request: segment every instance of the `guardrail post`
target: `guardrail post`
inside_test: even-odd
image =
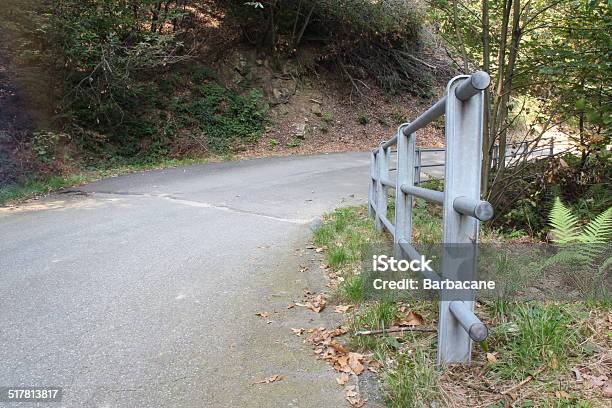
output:
[[[422,163],[422,152],[419,148],[416,151],[416,164],[415,179],[414,184],[416,185],[420,185],[421,183],[421,175],[422,167],[421,169]]]
[[[551,137],[550,142],[549,152],[549,156],[554,156],[554,139],[555,138]]]
[[[405,240],[410,244],[412,240],[412,211],[413,199],[412,195],[404,193],[401,188],[402,185],[413,186],[415,181],[415,146],[416,134],[405,135],[401,129],[406,125],[401,125],[398,130],[397,157],[396,197],[395,200],[395,232],[394,243],[397,245],[400,240]]]
[[[373,151],[370,154],[370,179],[368,193],[368,214],[370,217],[375,216],[376,212],[376,202],[377,204],[376,197],[377,182],[376,175],[377,171],[376,166],[376,156]]]
[[[382,179],[388,179],[389,173],[389,167],[388,163],[389,159],[389,149],[387,149],[381,145],[378,150],[376,157],[377,167],[376,196],[376,230],[382,231],[384,226],[381,217],[386,217],[387,211],[387,202],[388,198],[387,193],[387,187],[382,184]]]
[[[466,98],[457,90],[464,81],[472,81],[470,77],[460,76],[450,81],[447,90],[446,113],[445,119],[446,145],[445,181],[443,211],[443,243],[448,244],[472,244],[475,253],[475,246],[478,240],[479,221],[468,215],[463,215],[454,209],[455,199],[462,197],[476,202],[480,200],[480,189],[484,96],[483,90],[489,83],[473,87],[479,91]],[[441,299],[439,303],[438,350],[437,361],[439,365],[458,362],[470,363],[472,342],[468,332],[461,326],[458,317],[454,316],[450,306],[452,302],[444,299],[444,293],[440,293]],[[442,262],[443,279],[459,278],[459,263],[445,249]],[[474,305],[473,299],[464,300],[461,311],[472,313]],[[473,262],[468,269],[476,266]]]

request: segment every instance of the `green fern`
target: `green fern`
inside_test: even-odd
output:
[[[579,228],[579,220],[557,197],[549,214],[549,224],[552,228],[553,241],[559,248],[559,252],[547,259],[543,264],[543,268],[558,264],[562,264],[574,271],[575,275],[581,278],[575,281],[592,290],[599,289],[612,263],[612,259],[609,255],[612,235],[612,206],[600,214],[583,227]],[[591,271],[585,274],[575,273],[578,271]]]
[[[587,244],[604,244],[608,242],[612,236],[612,206],[591,221],[584,227],[582,232],[578,236],[578,241]]]
[[[556,197],[554,204],[549,215],[549,224],[552,228],[553,240],[556,244],[565,244],[578,241],[579,232],[577,226],[579,222],[578,218],[562,203],[559,197]]]

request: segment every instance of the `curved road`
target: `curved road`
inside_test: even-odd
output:
[[[177,168],[135,174],[99,181],[67,194],[58,194],[18,209],[0,209],[0,386],[59,386],[65,389],[64,401],[47,406],[82,407],[337,407],[347,405],[329,367],[313,358],[311,348],[291,333],[290,327],[313,327],[330,324],[329,317],[286,305],[301,298],[305,289],[320,289],[324,281],[315,258],[304,250],[313,220],[336,206],[366,202],[368,154],[357,153],[253,160]],[[277,373],[284,380],[270,384],[252,384]],[[312,272],[300,272],[301,264],[310,264]],[[266,319],[254,315],[262,310],[271,313]]]

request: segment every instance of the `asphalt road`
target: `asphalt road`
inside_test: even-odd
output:
[[[0,209],[0,386],[58,386],[64,389],[63,402],[39,406],[78,407],[340,407],[346,404],[332,372],[325,364],[313,358],[311,348],[291,333],[290,327],[315,327],[330,323],[324,317],[300,308],[286,309],[288,304],[301,298],[303,290],[323,285],[321,272],[300,273],[301,262],[318,262],[304,251],[313,220],[335,207],[366,202],[368,154],[359,153],[265,159],[195,166],[138,173],[96,182],[69,194],[61,194],[15,209]],[[284,380],[269,384],[252,384],[277,373]],[[266,319],[254,315],[262,310],[271,313]]]

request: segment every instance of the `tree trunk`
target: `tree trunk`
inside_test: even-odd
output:
[[[457,40],[459,44],[462,55],[463,63],[463,74],[467,74],[469,69],[468,64],[468,60],[467,53],[458,20],[457,0],[453,0],[453,18]]]
[[[484,93],[484,101],[485,105],[483,121],[482,169],[481,172],[481,195],[486,197],[488,190],[488,184],[489,172],[491,164],[490,122],[490,109],[489,105],[490,101],[490,94],[488,88]],[[489,33],[490,28],[489,17],[489,4],[488,0],[482,0],[482,34],[483,56],[483,71],[490,73],[490,56]]]
[[[522,33],[520,22],[521,13],[520,0],[513,0],[512,40],[511,41],[508,60],[504,75],[505,79],[502,86],[502,96],[499,108],[497,125],[500,129],[498,138],[499,140],[499,155],[498,170],[501,174],[505,168],[505,154],[507,142],[507,130],[508,104],[511,96],[512,84],[518,51]]]

